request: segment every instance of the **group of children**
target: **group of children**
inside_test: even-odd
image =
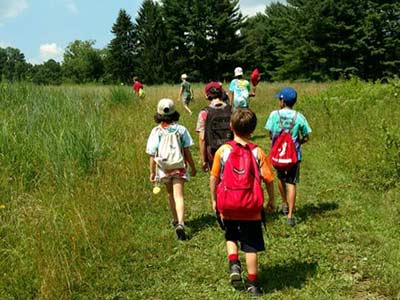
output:
[[[244,87],[250,97],[255,95],[255,88],[251,91],[249,82],[243,78],[243,70],[239,67],[234,70],[235,78],[230,84],[228,101],[223,101],[224,93],[221,83],[211,82],[205,86],[205,95],[209,105],[199,112],[196,128],[199,138],[200,159],[202,170],[210,173],[210,188],[212,208],[217,214],[219,222],[225,233],[230,278],[231,284],[235,287],[243,287],[242,268],[239,256],[239,247],[244,252],[247,271],[245,286],[250,295],[256,296],[262,293],[258,280],[258,270],[257,253],[265,249],[262,228],[265,212],[275,212],[274,189],[274,173],[270,157],[259,147],[251,142],[250,138],[257,125],[257,116],[248,106],[248,97],[242,93]],[[184,220],[184,183],[192,176],[196,176],[196,167],[189,149],[194,143],[187,129],[178,123],[179,117],[174,101],[170,99],[160,99],[154,121],[159,125],[152,129],[146,148],[146,153],[150,155],[150,182],[165,182],[172,216],[172,222],[178,239],[185,240],[186,236]],[[311,130],[305,117],[293,109],[297,99],[297,93],[293,88],[287,87],[278,92],[275,97],[279,99],[279,110],[272,111],[264,127],[269,131],[273,146],[285,130],[292,136],[297,155],[296,163],[284,170],[277,169],[278,186],[282,199],[280,210],[287,216],[287,223],[291,226],[296,225],[294,216],[296,193],[296,184],[299,179],[301,155],[301,145],[308,141]],[[264,205],[264,195],[261,182],[265,184],[269,201]],[[188,88],[182,84],[179,97],[183,97]],[[186,81],[187,76],[182,76],[182,80]]]

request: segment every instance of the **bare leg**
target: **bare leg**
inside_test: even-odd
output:
[[[227,252],[228,256],[232,254],[238,254],[238,248],[237,243],[236,243],[232,241],[228,241],[226,242],[227,244]]]
[[[247,272],[248,274],[252,274],[254,275],[258,274],[258,264],[257,253],[255,252],[251,252],[253,253],[246,253],[245,256],[246,260]]]
[[[178,223],[184,225],[184,180],[182,179],[174,179],[173,182],[173,191],[175,203],[175,213],[177,217]]]
[[[168,182],[167,184],[166,182],[166,186],[168,194],[169,206],[172,216],[172,217],[174,221],[178,221],[178,217],[177,215],[175,203],[174,196],[173,186],[172,182]]]
[[[187,104],[183,104],[184,107],[186,111],[188,111],[190,115],[192,115],[192,111],[190,109]]]
[[[294,213],[296,197],[296,185],[292,184],[287,184],[288,190],[287,189],[289,207],[288,218],[292,218],[294,217]]]
[[[288,202],[286,190],[286,184],[284,180],[280,179],[278,179],[278,185],[279,191],[281,195],[282,200],[282,204],[287,206],[288,204]]]

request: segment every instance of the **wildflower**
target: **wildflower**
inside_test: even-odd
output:
[[[5,209],[6,205],[5,207],[5,204],[0,204],[0,209]]]

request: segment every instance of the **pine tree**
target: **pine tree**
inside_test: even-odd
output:
[[[111,76],[113,81],[117,81],[123,83],[131,83],[135,68],[135,47],[134,26],[130,17],[125,10],[120,10],[116,22],[113,26],[111,32],[116,36],[111,41],[108,47],[107,65],[107,71]]]

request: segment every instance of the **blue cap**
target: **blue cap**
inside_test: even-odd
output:
[[[275,93],[275,98],[278,98],[279,100],[283,100],[286,104],[291,105],[292,105],[296,102],[297,98],[297,94],[296,90],[290,87],[286,87],[284,88],[276,94]]]

